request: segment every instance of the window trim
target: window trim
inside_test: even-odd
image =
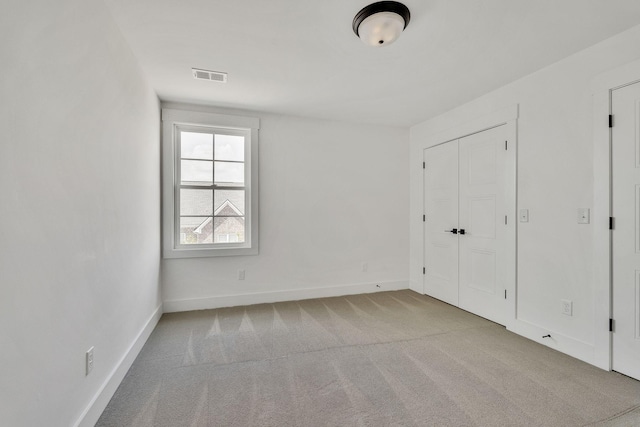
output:
[[[162,112],[163,139],[162,144],[162,188],[163,200],[162,205],[163,221],[163,258],[183,258],[252,255],[258,254],[259,242],[259,209],[258,164],[258,138],[260,122],[259,118],[164,108]],[[178,243],[179,232],[176,197],[176,181],[178,174],[177,132],[179,127],[205,127],[235,131],[247,131],[250,140],[245,142],[245,189],[246,193],[245,212],[245,242],[241,243],[218,244],[214,247],[198,245],[192,248]]]

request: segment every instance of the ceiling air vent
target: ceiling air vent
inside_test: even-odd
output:
[[[192,68],[192,73],[194,78],[196,79],[214,81],[223,83],[227,83],[227,73]]]

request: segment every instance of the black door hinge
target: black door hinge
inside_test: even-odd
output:
[[[612,128],[613,126],[613,115],[610,114],[608,117],[609,123],[609,128]]]
[[[609,230],[614,230],[614,219],[613,217],[609,217]]]
[[[614,322],[614,321],[611,317],[609,320],[609,332],[613,332]]]
[[[507,291],[505,288],[504,295],[504,299],[507,299]]]
[[[427,221],[426,220],[426,215],[423,215],[423,222]]]
[[[426,267],[423,267],[423,275],[426,274]]]
[[[426,162],[423,162],[422,165],[423,165],[423,169],[426,169]]]
[[[505,150],[508,150],[508,141],[505,141]]]

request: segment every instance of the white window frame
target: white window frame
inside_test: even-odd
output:
[[[258,173],[258,140],[259,122],[258,118],[174,109],[162,109],[163,134],[162,149],[163,158],[162,162],[163,226],[163,258],[183,258],[252,255],[258,254],[259,240],[259,231],[258,204],[259,200]],[[182,127],[186,128],[192,127],[219,129],[246,132],[245,145],[245,241],[237,243],[181,245],[179,241],[179,216],[177,210],[177,180],[179,173],[178,129]]]

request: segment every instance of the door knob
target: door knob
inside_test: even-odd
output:
[[[459,232],[459,234],[463,235],[466,234],[466,233],[464,229],[460,229]]]
[[[455,229],[449,230],[445,230],[445,232],[450,232],[454,234],[457,234],[458,232],[458,230],[454,228]]]

